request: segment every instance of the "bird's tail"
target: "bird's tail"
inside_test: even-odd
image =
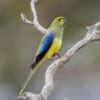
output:
[[[35,62],[30,66],[32,69],[28,75],[28,77],[24,83],[24,85],[23,85],[21,90],[20,90],[19,94],[22,94],[25,89],[31,80],[32,76],[33,76],[40,66],[44,61],[44,59],[42,59],[39,63],[35,63]]]

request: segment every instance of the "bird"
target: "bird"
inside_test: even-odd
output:
[[[42,64],[47,60],[55,57],[55,56],[59,57],[59,53],[58,53],[60,49],[61,49],[63,36],[64,28],[66,24],[66,18],[62,16],[58,16],[60,17],[56,17],[53,21],[48,29],[48,32],[44,34],[43,38],[41,40],[39,46],[35,55],[33,63],[30,67],[31,67],[31,70],[29,74],[28,73],[28,77],[25,82],[23,86],[22,87],[22,88],[19,93],[20,94],[22,94],[25,89],[31,80],[31,79],[37,70],[41,65]]]

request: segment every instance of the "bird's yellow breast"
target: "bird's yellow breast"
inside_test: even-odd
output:
[[[62,44],[62,41],[60,39],[56,38],[55,38],[52,45],[49,49],[46,55],[47,59],[48,58],[52,57],[56,52],[57,54],[60,49]]]

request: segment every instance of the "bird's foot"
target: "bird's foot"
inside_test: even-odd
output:
[[[52,60],[58,60],[56,59],[61,58],[59,54],[60,53],[56,53],[49,59]]]

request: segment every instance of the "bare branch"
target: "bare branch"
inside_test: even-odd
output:
[[[44,34],[48,32],[48,29],[45,29],[43,26],[42,27],[38,21],[37,12],[36,14],[35,3],[39,0],[31,0],[30,5],[32,11],[33,17],[33,21],[28,20],[24,14],[22,13],[20,14],[22,19],[24,22],[29,24],[33,24],[35,28],[39,31]]]
[[[87,33],[86,35],[83,39],[79,41],[70,49],[62,56],[62,58],[55,60],[47,69],[45,76],[45,84],[41,92],[40,93],[36,95],[37,94],[33,94],[28,92],[23,94],[19,96],[17,100],[47,100],[47,99],[50,94],[50,93],[54,87],[54,79],[53,81],[54,76],[58,69],[59,69],[65,65],[67,62],[68,64],[68,62],[74,54],[77,54],[75,53],[89,43],[93,41],[97,41],[98,39],[100,42],[100,31],[96,28],[100,27],[100,22],[97,22],[97,23],[89,27],[87,27]]]
[[[25,15],[22,13],[20,14],[22,19],[25,23],[32,24],[33,24],[33,22],[27,19]]]
[[[98,41],[96,40],[100,41],[100,30],[99,32],[98,27],[100,27],[100,21],[95,24],[89,27],[87,27],[87,33],[85,37],[81,40],[79,41],[70,49],[59,59],[55,60],[47,69],[46,73],[45,74],[45,86],[44,84],[43,88],[39,94],[33,94],[29,92],[27,92],[23,94],[18,96],[17,100],[47,100],[47,99],[50,94],[50,93],[54,87],[54,79],[53,81],[54,76],[58,69],[59,69],[65,65],[67,62],[68,64],[68,62],[74,54],[82,48],[89,43],[93,41]],[[31,6],[32,13],[34,18],[33,17],[33,21],[28,20],[24,14],[22,12],[21,15],[22,20],[26,22],[27,23],[34,25],[34,27],[42,33],[47,33],[48,31],[48,30],[41,26],[39,22],[38,21],[37,15],[35,7],[35,2],[36,4],[37,0],[31,0],[30,6]]]

